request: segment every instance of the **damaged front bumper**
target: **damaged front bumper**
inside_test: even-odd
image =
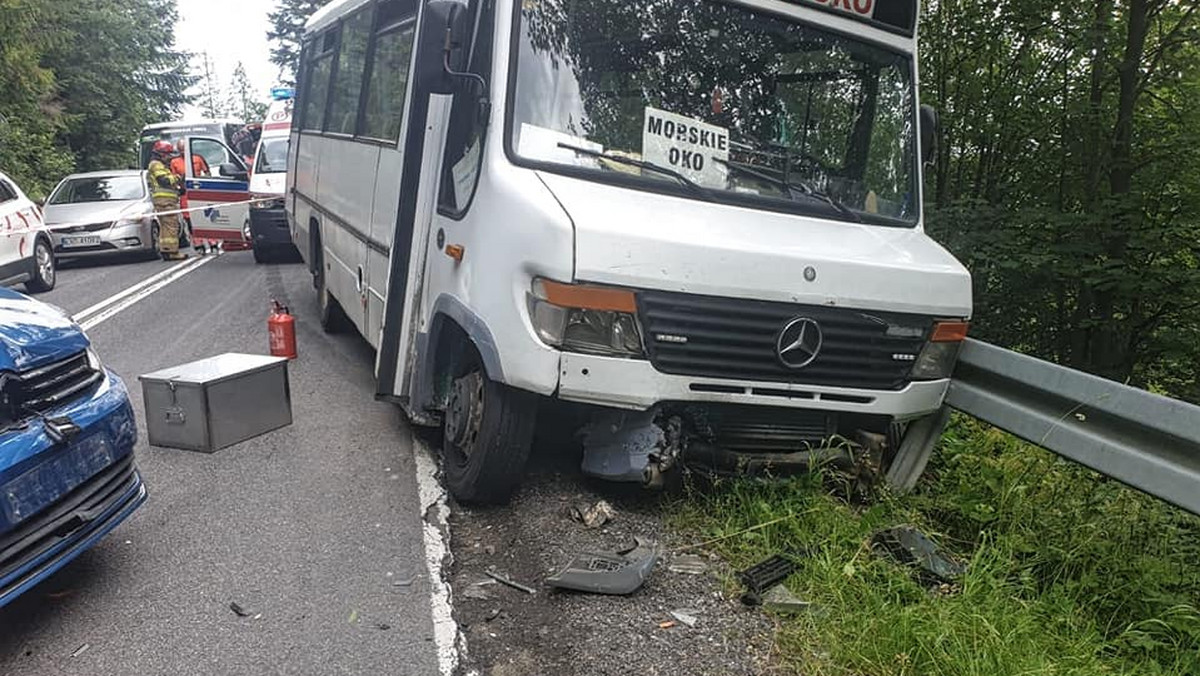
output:
[[[792,474],[815,467],[832,466],[843,469],[868,466],[878,470],[886,450],[886,436],[874,430],[887,425],[887,418],[858,417],[847,420],[830,412],[729,405],[688,403],[661,405],[642,412],[595,408],[582,432],[584,452],[582,467],[583,473],[610,481],[642,483],[646,488],[662,489],[670,472],[682,467],[716,476],[758,476]],[[838,433],[846,423],[856,427],[849,437],[840,437]]]

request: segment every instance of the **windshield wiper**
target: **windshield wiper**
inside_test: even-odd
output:
[[[817,190],[807,183],[802,181],[792,182],[766,173],[746,164],[715,158],[719,162],[730,168],[771,183],[786,191],[791,198],[795,191],[829,205],[837,211],[851,220],[858,223],[863,223],[862,219],[857,213],[840,201],[825,192]]]
[[[705,199],[711,199],[710,192],[678,171],[644,160],[635,159],[600,151],[574,146],[560,141],[556,146],[587,156],[605,159],[618,163],[637,167],[664,175],[673,178],[697,195]]]

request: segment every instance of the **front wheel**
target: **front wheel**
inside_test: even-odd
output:
[[[326,281],[323,254],[318,246],[316,260],[316,272],[314,276],[314,284],[317,290],[319,310],[319,322],[323,330],[327,333],[338,333],[349,329],[353,325],[338,302],[329,291]]]
[[[507,502],[522,479],[534,432],[537,406],[535,395],[492,381],[477,366],[454,381],[444,420],[443,453],[445,481],[449,490],[457,500],[466,503],[499,504]]]
[[[37,293],[48,292],[54,288],[56,281],[56,261],[49,244],[43,239],[39,238],[34,245],[33,268],[31,279],[25,283],[26,289],[31,293]]]

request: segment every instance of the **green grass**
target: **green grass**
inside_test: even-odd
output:
[[[974,421],[958,418],[950,427],[919,489],[908,496],[879,495],[867,506],[852,506],[830,495],[817,475],[775,482],[725,481],[711,490],[690,492],[675,505],[676,524],[703,539],[719,537],[793,513],[795,518],[712,545],[738,569],[781,551],[796,554],[801,566],[787,585],[816,608],[807,615],[779,618],[778,648],[783,668],[807,675],[913,675],[996,676],[1128,674],[1200,674],[1200,520]],[[950,593],[932,593],[918,583],[908,570],[873,554],[866,544],[875,530],[904,523],[916,524],[969,564],[968,573]]]

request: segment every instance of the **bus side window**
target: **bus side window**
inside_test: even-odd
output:
[[[439,198],[440,211],[447,215],[458,216],[464,214],[474,194],[478,181],[482,160],[482,151],[488,120],[481,116],[479,84],[460,77],[449,120],[447,140],[443,158],[443,170]],[[482,14],[472,52],[469,70],[490,81],[492,58],[494,23],[494,0],[480,0],[474,4]]]
[[[371,63],[369,67],[361,136],[378,140],[393,142],[398,140],[405,107],[415,28],[415,6],[397,2],[388,2],[381,6],[379,12],[379,28],[376,36]]]

